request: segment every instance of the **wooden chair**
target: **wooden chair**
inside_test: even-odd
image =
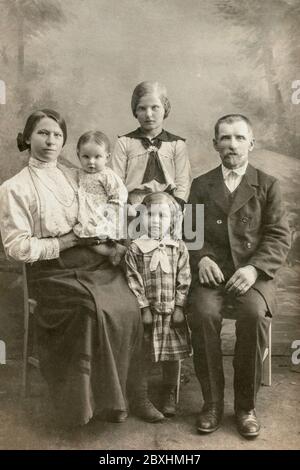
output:
[[[28,287],[26,270],[26,266],[27,265],[23,264],[23,290],[24,312],[24,331],[23,354],[22,379],[22,396],[25,398],[28,392],[28,365],[35,366],[33,367],[39,368],[39,360],[33,355],[34,321],[34,315],[37,304],[34,299],[29,298],[28,291]]]
[[[180,360],[179,362],[179,366],[177,379],[176,394],[176,404],[178,404],[180,396],[181,377],[182,369],[182,361],[184,360]]]
[[[264,353],[263,360],[262,381],[262,385],[269,386],[271,386],[272,382],[272,329],[272,325],[271,320],[269,324],[268,335],[268,343]]]
[[[268,331],[268,335],[267,344],[265,351],[264,350],[263,360],[262,375],[261,384],[267,386],[271,386],[272,378],[271,380],[272,368],[271,356],[272,350],[272,325],[270,320]],[[234,319],[234,318],[232,314],[233,307],[229,305],[230,306],[227,306],[225,311],[223,315],[224,318],[229,319]]]

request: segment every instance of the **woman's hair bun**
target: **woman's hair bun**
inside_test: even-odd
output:
[[[18,133],[17,138],[17,145],[20,152],[22,152],[30,148],[30,145],[25,142],[24,141],[23,135],[22,133]]]

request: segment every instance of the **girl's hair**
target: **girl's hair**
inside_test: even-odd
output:
[[[178,240],[182,238],[182,227],[183,215],[180,206],[174,198],[174,197],[169,194],[165,192],[158,192],[149,194],[142,200],[142,205],[149,209],[152,205],[168,205],[170,210],[171,215],[170,232],[170,237],[175,240]]]
[[[132,95],[131,102],[131,107],[134,117],[137,117],[136,113],[136,109],[138,105],[141,98],[147,94],[151,94],[154,93],[158,95],[163,106],[165,111],[164,118],[167,118],[170,112],[171,106],[170,102],[167,96],[167,91],[166,87],[158,82],[144,81],[137,85],[134,90]]]
[[[44,118],[50,118],[57,122],[63,134],[63,144],[64,146],[67,139],[67,128],[66,123],[62,116],[57,112],[53,110],[49,109],[41,109],[43,110],[38,110],[34,112],[29,116],[27,120],[24,128],[23,133],[19,133],[17,137],[17,144],[20,152],[30,149],[30,145],[25,141],[29,140],[38,122]]]
[[[110,153],[111,146],[110,142],[108,138],[105,134],[100,131],[88,131],[81,135],[78,141],[77,146],[77,153],[79,153],[81,145],[83,145],[88,142],[92,141],[99,145],[104,145],[106,149],[107,152]]]

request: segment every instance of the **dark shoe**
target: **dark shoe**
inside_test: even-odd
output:
[[[176,401],[175,390],[166,390],[163,392],[162,407],[162,412],[165,417],[173,417],[176,413]]]
[[[127,419],[128,415],[127,411],[119,410],[106,409],[99,411],[92,417],[96,420],[120,423],[124,422]]]
[[[259,435],[260,429],[260,425],[257,418],[256,414],[255,409],[254,409],[247,411],[239,409],[236,413],[237,428],[240,434],[244,437],[255,437]]]
[[[107,421],[117,423],[121,423],[125,422],[128,416],[127,412],[126,411],[116,410],[110,410],[106,417]]]
[[[217,430],[220,426],[223,415],[224,407],[223,403],[209,403],[204,405],[200,414],[197,420],[197,429],[199,433],[211,433]]]
[[[135,415],[148,422],[153,423],[159,422],[164,420],[164,415],[158,410],[155,407],[150,401],[150,400],[146,398],[145,400],[139,402],[139,401],[132,406],[132,410]]]

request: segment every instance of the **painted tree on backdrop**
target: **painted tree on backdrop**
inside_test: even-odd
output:
[[[63,11],[60,1],[56,0],[0,0],[0,4],[1,12],[5,12],[2,17],[5,22],[10,25],[10,28],[15,37],[15,43],[17,47],[17,68],[19,81],[23,81],[25,62],[25,49],[26,41],[33,37],[45,32],[51,27],[60,25],[65,21],[65,17]],[[8,60],[6,52],[7,45],[2,46],[2,54],[7,62]]]
[[[7,94],[6,105],[1,107],[0,111],[1,115],[0,137],[2,154],[0,162],[0,170],[1,176],[0,183],[18,170],[21,163],[15,158],[6,158],[15,154],[15,134],[10,129],[18,129],[18,115],[23,117],[31,110],[47,103],[47,106],[54,105],[50,90],[46,88],[43,92],[43,96],[36,96],[38,82],[42,79],[45,72],[42,66],[48,62],[45,57],[40,61],[26,60],[26,48],[34,38],[45,35],[52,28],[58,28],[67,21],[61,0],[0,0],[0,79],[6,83]]]
[[[248,58],[252,68],[258,70],[266,81],[268,92],[264,99],[249,95],[250,87],[244,86],[237,89],[235,96],[237,106],[241,108],[246,106],[250,113],[261,120],[265,126],[266,136],[271,125],[274,129],[274,134],[267,144],[272,148],[299,158],[300,131],[299,126],[295,127],[295,119],[299,121],[299,112],[291,102],[291,85],[293,81],[300,77],[299,57],[300,41],[300,5],[299,0],[250,0],[229,0],[216,2],[221,17],[236,27],[240,27],[235,38],[235,43],[239,45],[242,55]]]

